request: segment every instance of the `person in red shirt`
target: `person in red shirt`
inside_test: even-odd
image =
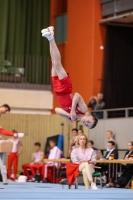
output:
[[[54,39],[54,27],[51,26],[41,31],[43,37],[46,37],[49,41],[50,47],[50,51],[52,62],[52,68],[51,72],[52,80],[54,91],[56,95],[61,108],[55,108],[55,112],[64,118],[70,123],[72,123],[77,120],[81,121],[83,125],[91,129],[95,127],[98,121],[97,117],[90,114],[85,114],[88,110],[87,106],[84,101],[82,97],[79,93],[72,94],[72,85],[71,80],[69,75],[64,69],[61,63],[61,56]]]

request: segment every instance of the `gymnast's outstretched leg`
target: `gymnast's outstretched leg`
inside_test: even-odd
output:
[[[52,63],[52,68],[51,75],[52,77],[57,76],[59,76],[57,77],[61,80],[66,77],[68,76],[61,63],[61,56],[59,51],[55,42],[54,35],[54,29],[53,27],[49,27],[47,28],[42,30],[41,33],[42,31],[42,36],[47,38],[49,40],[50,46],[50,51]]]

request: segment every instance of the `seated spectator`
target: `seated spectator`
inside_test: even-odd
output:
[[[101,151],[94,147],[94,143],[93,140],[89,140],[88,142],[88,146],[89,148],[93,148],[94,151],[95,149],[96,156],[96,160],[98,160],[102,158],[103,157]]]
[[[69,142],[69,146],[68,155],[69,157],[71,155],[71,151],[75,148],[77,137],[78,139],[78,129],[77,128],[73,128],[72,131],[72,137]]]
[[[115,150],[115,142],[113,141],[108,141],[107,148],[108,146],[108,151],[106,151],[106,153],[104,157],[105,159],[109,159],[110,155],[113,154],[114,155],[114,159],[118,159],[118,152],[116,148]],[[109,165],[107,164],[102,164],[101,167],[101,171],[103,172],[107,171],[106,172],[107,186],[106,184],[107,187],[111,186],[112,182],[112,180],[116,177],[113,177],[112,172],[113,168],[112,170],[112,164],[111,167],[111,171],[110,178],[108,177]],[[114,167],[114,170],[116,170],[116,167]],[[116,174],[114,171],[114,176]]]
[[[60,151],[60,158],[65,158],[64,152],[61,150]]]
[[[104,108],[105,106],[105,102],[103,100],[103,94],[102,93],[98,93],[97,96],[92,96],[90,99],[89,103],[87,104],[88,108],[92,108],[93,111],[98,110],[100,110]],[[103,112],[96,112],[96,116],[100,119],[104,118],[103,117]]]
[[[61,151],[56,145],[56,141],[54,139],[50,139],[49,141],[50,151],[48,157],[48,159],[57,159],[61,158]],[[51,166],[56,166],[54,167],[58,168],[58,163],[55,163],[51,161],[44,163],[43,168],[43,172],[44,176],[43,178],[43,182],[47,182],[48,181],[47,179],[48,171],[48,167]]]
[[[87,146],[88,144],[88,140],[86,135],[82,134],[80,134],[77,140],[76,144],[76,148],[72,150],[71,154],[71,158],[73,163],[78,164],[78,167],[79,171],[83,173],[83,179],[86,189],[89,189],[89,183],[90,183],[93,190],[97,189],[96,185],[93,181],[92,174],[93,174],[95,170],[94,171],[94,166],[96,162],[96,156],[95,152],[92,148],[88,148]]]
[[[98,150],[98,149],[94,147],[94,143],[93,140],[89,140],[88,143],[88,147],[93,149],[94,150]]]
[[[114,141],[115,143],[115,149],[116,147],[116,143],[113,137],[113,132],[111,130],[107,130],[109,131],[106,131],[106,137],[108,141]],[[107,151],[111,150],[109,149],[108,148],[108,142],[106,147]]]
[[[110,155],[113,154],[114,154],[114,159],[118,159],[118,152],[116,148],[115,150],[115,142],[113,141],[108,141],[107,148],[108,148],[108,152],[107,150],[106,153],[104,157],[104,158],[109,159]]]
[[[83,129],[78,129],[78,135],[82,134],[83,133],[84,133]]]
[[[34,144],[35,150],[34,154],[33,152],[32,155],[31,162],[23,165],[22,167],[24,171],[24,175],[28,177],[29,181],[34,182],[37,174],[36,172],[38,169],[38,174],[39,176],[43,176],[43,172],[42,167],[44,165],[43,162],[44,157],[44,153],[41,149],[41,144],[38,142],[37,142]],[[29,170],[27,169],[30,169],[32,174],[32,177],[29,173]]]
[[[125,165],[124,166],[124,171],[121,175],[117,182],[118,186],[118,187],[122,188],[125,187],[132,177],[133,173],[133,165],[131,164],[127,164]],[[129,142],[128,145],[128,151],[125,153],[124,160],[131,160],[133,159],[129,156],[132,154],[133,154],[133,142]]]

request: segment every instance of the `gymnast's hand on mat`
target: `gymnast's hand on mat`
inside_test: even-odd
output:
[[[73,120],[74,122],[77,118],[76,112],[73,110],[71,110],[70,114],[72,122]]]

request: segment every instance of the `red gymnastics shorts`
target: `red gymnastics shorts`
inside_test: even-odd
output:
[[[68,76],[60,80],[59,80],[58,76],[56,76],[52,77],[53,88],[55,93],[60,93],[58,94],[67,93],[71,94],[72,92],[72,85],[71,80],[69,76],[69,73]]]

